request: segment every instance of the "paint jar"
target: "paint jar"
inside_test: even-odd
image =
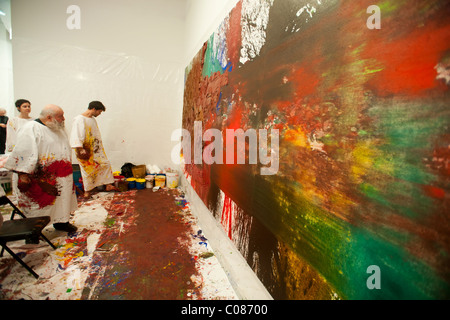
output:
[[[73,179],[75,182],[80,180],[78,179],[81,179],[81,173],[79,165],[72,164],[73,175]]]
[[[125,179],[125,177],[124,176],[118,175],[119,176],[114,176],[114,180],[115,180],[114,184],[117,189],[119,187],[119,183],[120,181]]]
[[[76,194],[78,195],[82,195],[84,191],[83,192],[84,188],[83,181],[81,177],[80,177],[77,182],[74,181],[76,188]]]
[[[148,175],[145,177],[146,183],[146,188],[153,188],[155,176],[154,174],[152,175]]]
[[[136,178],[129,178],[125,180],[128,182],[128,189],[135,189],[136,187]]]
[[[136,189],[140,190],[145,189],[146,180],[144,179],[136,179]]]
[[[178,184],[179,176],[177,172],[166,172],[166,183],[168,187],[174,189],[178,187]]]
[[[119,191],[124,192],[128,191],[128,181],[125,180],[125,179],[118,181],[118,187]]]
[[[113,175],[114,177],[122,175],[121,174],[121,172],[119,171],[115,171],[114,173],[113,171]]]
[[[166,179],[166,175],[164,174],[157,174],[155,177],[155,187],[165,188]]]

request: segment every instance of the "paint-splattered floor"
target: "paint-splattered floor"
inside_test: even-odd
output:
[[[189,300],[238,299],[216,257],[189,206],[178,189],[164,189],[154,192],[150,189],[116,193],[97,193],[90,201],[79,202],[79,207],[70,220],[79,228],[78,232],[69,236],[67,233],[55,231],[50,224],[43,232],[58,248],[53,250],[41,240],[40,245],[25,245],[24,240],[9,244],[15,252],[19,252],[22,258],[41,278],[36,279],[7,253],[0,260],[0,299],[67,300],[136,300],[140,299]],[[8,209],[2,207],[2,213],[5,220],[9,218]]]

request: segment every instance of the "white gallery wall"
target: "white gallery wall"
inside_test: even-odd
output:
[[[237,0],[43,0],[36,1],[21,0],[11,0],[13,36],[12,42],[14,85],[14,101],[21,98],[30,100],[32,104],[32,116],[37,117],[42,107],[50,103],[60,105],[65,111],[67,133],[71,132],[71,120],[86,109],[91,100],[101,100],[108,110],[97,118],[100,127],[105,149],[115,171],[126,162],[137,164],[155,164],[161,167],[175,166],[171,160],[171,152],[177,143],[171,141],[171,135],[174,130],[181,127],[183,102],[184,72],[186,66],[223,19],[236,4]],[[78,21],[74,11],[72,5],[79,7]],[[8,116],[17,114],[12,105]],[[79,28],[70,29],[78,22]]]
[[[181,126],[184,73],[183,57],[184,51],[185,0],[94,0],[41,0],[37,1],[12,0],[13,37],[14,99],[25,98],[32,102],[32,116],[37,117],[42,107],[50,103],[59,105],[65,110],[66,128],[70,133],[72,118],[86,110],[90,100],[100,100],[106,105],[106,112],[97,118],[102,134],[105,149],[115,171],[119,170],[124,163],[170,165],[170,153],[173,146],[170,139],[172,131]],[[73,25],[74,11],[68,10],[72,4],[79,8],[79,29],[70,29]]]
[[[13,98],[14,94],[13,89],[13,78],[12,55],[12,46],[10,38],[11,27],[10,4],[10,0],[0,0],[0,72],[0,107],[6,110],[8,115],[13,114],[14,108],[13,106],[14,102]]]

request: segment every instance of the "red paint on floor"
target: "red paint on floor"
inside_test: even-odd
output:
[[[189,247],[180,243],[187,243],[193,232],[189,223],[185,221],[180,213],[181,208],[175,204],[175,198],[178,194],[176,190],[161,190],[153,193],[151,189],[137,191],[131,195],[117,194],[119,198],[112,199],[106,224],[110,226],[110,230],[103,233],[93,258],[93,263],[98,265],[97,272],[90,275],[83,293],[83,298],[99,299],[154,300],[162,299],[166,300],[189,299],[188,293],[194,294],[196,299],[201,299],[199,290],[191,280],[191,276],[197,274],[193,257],[189,252]],[[131,219],[134,223],[127,227],[125,232],[121,232],[120,224],[127,224]]]

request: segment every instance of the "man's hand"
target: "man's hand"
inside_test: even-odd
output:
[[[24,173],[20,173],[18,174],[19,180],[19,182],[23,183],[28,184],[32,181],[31,180],[29,176],[29,174]]]
[[[29,175],[30,174],[23,173],[19,173],[18,176],[18,189],[22,192],[26,192],[31,186],[31,179]]]
[[[80,148],[76,148],[76,153],[78,158],[85,160],[89,159],[90,155],[89,151],[82,147],[78,147]]]

